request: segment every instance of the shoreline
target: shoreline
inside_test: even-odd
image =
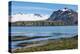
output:
[[[31,52],[40,51],[44,51],[57,50],[70,49],[77,49],[78,47],[78,35],[75,36],[71,38],[63,38],[52,40],[48,40],[47,44],[45,44],[40,46],[36,46],[27,48],[27,46],[26,46],[19,48],[14,49],[14,51],[12,48],[12,53],[25,52]],[[45,41],[44,40],[44,42],[45,42]]]

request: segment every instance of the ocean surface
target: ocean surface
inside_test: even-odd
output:
[[[13,42],[12,40],[12,45],[11,43],[12,48],[16,48],[19,46],[15,46],[20,43],[27,42],[38,41],[43,40],[54,39],[63,38],[72,37],[78,34],[78,26],[23,26],[25,27],[21,26],[16,26],[14,27],[15,26],[11,27],[11,32],[8,33],[11,33],[11,36],[26,36],[30,37],[37,36],[51,36],[53,37],[42,38],[38,38],[29,40],[21,41],[17,41]]]

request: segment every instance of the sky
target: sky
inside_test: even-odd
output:
[[[72,9],[76,11],[77,11],[77,5],[72,5],[68,4],[70,5],[65,4],[61,4],[49,3],[43,3],[29,2],[22,2],[16,1],[12,1],[11,4],[11,8],[12,12],[11,13],[12,15],[19,14],[40,14],[51,15],[53,12],[54,11],[65,8],[66,7],[70,9]]]

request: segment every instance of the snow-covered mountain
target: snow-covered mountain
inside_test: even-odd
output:
[[[47,15],[33,14],[14,14],[16,15],[12,15],[11,18],[11,22],[22,21],[36,21],[45,20],[49,18],[49,16]]]
[[[62,9],[64,10],[60,10],[60,9],[56,11],[53,11],[52,15],[46,20],[50,21],[62,21],[66,24],[78,24],[78,13],[74,10],[66,8]]]

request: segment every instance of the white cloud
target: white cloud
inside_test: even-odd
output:
[[[22,21],[35,21],[44,20],[48,19],[49,16],[47,15],[41,15],[42,17],[34,15],[35,14],[15,14],[17,15],[12,15],[11,22]]]

